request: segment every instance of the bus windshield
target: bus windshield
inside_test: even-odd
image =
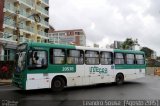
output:
[[[23,45],[19,45],[17,48],[16,57],[15,55],[16,59],[15,57],[16,65],[16,72],[21,72],[23,69],[24,71],[26,59],[26,49],[27,45],[25,44],[21,44]]]
[[[47,66],[47,52],[42,50],[30,50],[28,54],[28,59],[29,59],[28,63],[29,67],[27,68],[32,69],[37,69],[46,68]]]

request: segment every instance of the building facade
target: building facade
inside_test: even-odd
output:
[[[99,44],[94,43],[93,46],[93,47],[98,48],[99,48]]]
[[[121,45],[124,43],[121,41],[114,41],[114,43],[113,48],[116,49],[122,49]]]
[[[80,46],[86,46],[86,36],[84,31],[82,30],[84,29],[74,29],[72,30],[61,30],[57,31],[53,30],[54,31],[49,30],[51,31],[46,35],[49,37],[49,41],[50,43],[59,44],[70,44]]]
[[[123,49],[122,47],[122,43],[123,45],[124,41],[114,41],[114,43],[110,45],[110,48],[117,49]],[[141,48],[141,47],[137,42],[139,42],[135,40],[136,42],[132,47],[129,48],[129,50],[140,50]]]
[[[15,49],[18,43],[27,42],[48,42],[48,37],[46,37],[46,33],[48,33],[49,27],[49,0],[1,0],[0,3],[0,54],[1,58],[0,59],[3,60],[2,55],[4,58],[4,55],[7,56],[7,60],[10,60],[15,51]]]
[[[156,51],[153,50],[152,54],[151,52],[151,59],[157,59],[157,55]]]

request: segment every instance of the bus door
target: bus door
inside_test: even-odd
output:
[[[114,74],[115,68],[114,70],[115,67],[113,63],[113,53],[111,52],[105,51],[101,51],[100,54],[100,64],[98,68],[97,66],[98,73],[97,73],[99,77],[97,78],[100,80],[96,80],[98,84],[99,83],[112,82],[114,81]]]
[[[67,50],[67,66],[72,67],[70,68],[74,68],[74,72],[70,74],[71,76],[70,75],[71,81],[70,80],[72,86],[73,84],[74,86],[79,85],[83,85],[82,82],[84,75],[84,64],[83,66],[84,60],[84,52],[82,50],[78,50],[70,49],[71,50]]]
[[[90,50],[86,50],[85,53],[85,70],[84,75],[85,73],[83,80],[83,84],[87,85],[88,84],[92,84],[96,83],[96,82],[98,75],[98,71],[96,71],[99,66],[99,52],[97,51]]]
[[[36,86],[36,83],[38,87],[43,88],[48,88],[49,86],[49,76],[47,72],[48,68],[47,70],[48,64],[48,55],[46,50],[30,50],[28,54],[28,67],[29,71],[27,72],[31,72],[32,71],[32,73],[29,73],[27,76],[28,76],[28,81],[31,85],[32,83],[32,86]],[[38,74],[31,74],[33,73],[34,73],[34,72]]]

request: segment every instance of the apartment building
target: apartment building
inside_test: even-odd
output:
[[[82,30],[84,29],[74,29],[72,30],[56,30],[58,31],[53,30],[49,30],[49,33],[46,35],[49,37],[49,41],[50,43],[59,44],[65,44],[69,45],[69,44],[73,45],[82,46],[86,46],[86,36],[84,31]]]
[[[3,60],[2,56],[5,55],[7,55],[7,60],[10,60],[11,55],[13,55],[15,51],[15,49],[18,43],[27,42],[48,42],[48,37],[46,37],[46,33],[48,33],[49,27],[49,0],[1,0],[0,3],[0,54],[1,58],[0,59]]]

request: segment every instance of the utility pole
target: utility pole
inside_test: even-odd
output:
[[[35,32],[34,40],[37,42],[38,29],[37,25],[41,20],[40,21],[40,16],[37,12],[38,8],[38,0],[35,0],[35,5],[34,16],[33,14],[35,22],[34,28]]]
[[[15,33],[17,36],[17,44],[21,43],[20,42],[20,35],[19,22],[19,4],[15,4],[17,5],[16,13],[14,19],[15,17]]]

